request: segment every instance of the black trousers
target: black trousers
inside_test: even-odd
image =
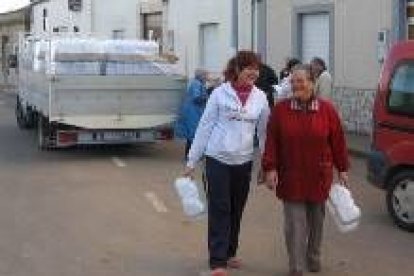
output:
[[[237,252],[239,241],[240,226],[242,215],[248,196],[251,178],[252,162],[248,162],[241,165],[228,165],[207,156],[206,161],[206,174],[208,185],[208,235],[209,263],[211,269],[222,267],[226,267],[228,259],[235,256]]]

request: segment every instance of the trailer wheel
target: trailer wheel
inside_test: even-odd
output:
[[[25,121],[25,116],[23,110],[23,108],[20,101],[19,97],[17,95],[15,110],[15,114],[17,122],[18,127],[21,129],[28,129],[29,127],[26,120]]]
[[[54,145],[51,138],[52,134],[52,129],[50,124],[46,118],[40,114],[38,114],[37,132],[38,144],[39,149],[44,150],[52,148]]]

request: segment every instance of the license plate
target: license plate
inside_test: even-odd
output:
[[[123,141],[128,140],[126,141],[134,140],[138,140],[140,136],[141,135],[137,132],[125,131],[121,131],[119,132],[104,132],[104,140],[109,141]]]

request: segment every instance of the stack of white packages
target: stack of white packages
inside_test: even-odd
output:
[[[46,47],[46,62],[47,66],[46,71],[48,74],[73,75],[168,75],[175,74],[176,68],[171,64],[160,59],[159,54],[159,46],[156,42],[150,41],[124,40],[102,40],[90,38],[76,38],[72,37],[54,39],[41,47]],[[41,69],[42,65],[38,62],[35,69]]]
[[[152,41],[148,41],[126,40],[104,40],[103,43],[103,49],[105,53],[110,54],[120,54],[131,55],[138,54],[146,56],[155,56],[159,55],[159,46],[156,42]]]
[[[141,61],[123,61],[109,60],[106,64],[106,74],[109,75],[161,75],[165,73],[152,62],[143,60]]]
[[[201,199],[200,196],[197,185],[192,179],[185,177],[181,178],[177,178],[174,184],[175,189],[181,200],[181,203],[183,207],[184,213],[188,216],[192,218],[198,218],[202,216],[206,211],[205,205]]]
[[[104,52],[102,42],[95,39],[68,38],[64,38],[51,41],[51,53],[52,59],[50,62],[50,73],[54,74],[71,75],[101,75],[101,60],[91,58],[101,54],[103,60]],[[70,55],[72,60],[60,60],[58,55]],[[86,60],[84,59],[89,56],[91,60]]]
[[[150,41],[119,40],[118,40],[106,40],[104,43],[104,50],[108,58],[106,65],[106,75],[160,75],[165,73],[155,65],[151,58],[159,55],[159,46],[156,42]]]
[[[347,188],[342,185],[335,183],[332,187],[330,191],[329,197],[327,203],[328,208],[332,216],[340,231],[345,233],[356,229],[359,224],[361,213],[360,209],[355,203],[351,193]]]

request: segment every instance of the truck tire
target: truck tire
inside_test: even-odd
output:
[[[54,144],[51,138],[52,130],[51,126],[47,119],[43,115],[39,114],[38,113],[37,131],[38,145],[39,149],[44,150],[50,149],[53,148]]]
[[[18,127],[21,129],[28,129],[29,127],[26,120],[25,119],[25,115],[19,97],[17,97],[16,102],[15,110],[15,114],[17,122]]]
[[[390,214],[396,225],[397,225],[401,228],[410,232],[414,232],[414,170],[405,170],[398,173],[392,177],[388,185],[386,199],[388,210]]]

